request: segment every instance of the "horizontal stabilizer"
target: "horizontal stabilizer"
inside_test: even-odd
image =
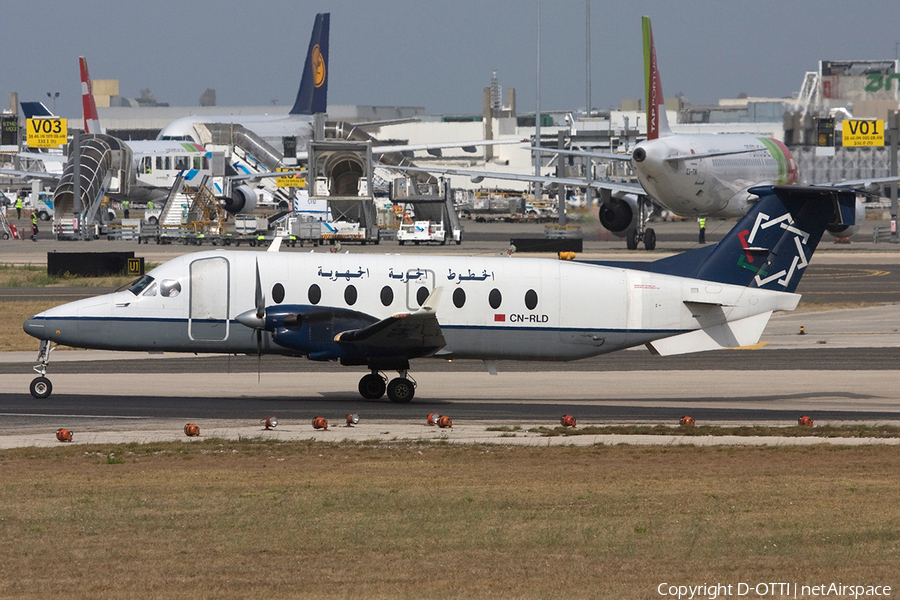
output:
[[[732,322],[728,322],[647,343],[647,347],[654,354],[664,356],[752,345],[758,343],[771,315],[772,311],[762,313]]]

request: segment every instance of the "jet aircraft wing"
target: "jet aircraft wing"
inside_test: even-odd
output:
[[[875,186],[900,182],[900,177],[883,177],[879,178],[874,178],[850,180],[845,180],[832,182],[809,184],[814,187],[829,187],[852,188],[860,188],[867,190]]]
[[[0,176],[5,176],[18,178],[26,180],[31,180],[38,179],[52,181],[58,181],[62,174],[55,173],[26,171],[24,170],[0,169]]]
[[[427,144],[395,145],[373,146],[372,151],[374,155],[398,152],[402,153],[406,152],[423,151],[435,151],[447,148],[461,148],[466,152],[472,153],[476,151],[476,147],[483,146],[487,146],[517,144],[522,144],[525,140],[518,139],[486,140],[479,140],[455,142],[446,142]]]
[[[609,180],[591,180],[580,178],[571,178],[548,176],[539,176],[517,173],[430,167],[426,168],[402,166],[390,166],[384,165],[388,168],[415,172],[434,173],[463,176],[469,177],[473,182],[479,182],[485,178],[540,183],[546,185],[561,185],[586,188],[611,190],[611,192],[628,193],[644,195],[647,194],[639,183],[619,182]]]
[[[626,162],[631,162],[632,154],[620,153],[598,152],[585,150],[571,150],[543,147],[530,146],[532,150],[547,154],[556,154],[587,157],[605,160],[610,160]]]

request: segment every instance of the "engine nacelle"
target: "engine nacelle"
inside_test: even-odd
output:
[[[849,238],[859,231],[860,223],[866,219],[865,206],[861,199],[857,196],[855,208],[855,222],[851,224],[846,224],[837,222],[826,225],[826,231],[835,238]],[[838,221],[836,214],[833,221]]]
[[[231,197],[227,196],[223,198],[223,203],[225,210],[232,214],[247,214],[252,212],[257,206],[257,195],[254,189],[248,185],[244,184],[232,188]]]
[[[639,215],[639,206],[636,194],[626,194],[620,197],[613,197],[601,203],[599,210],[599,219],[602,225],[608,230],[618,235],[622,236],[627,235],[627,233],[637,227]]]

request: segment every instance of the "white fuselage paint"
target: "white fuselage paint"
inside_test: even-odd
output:
[[[605,266],[545,259],[213,251],[183,255],[149,271],[155,282],[137,295],[127,290],[75,302],[48,310],[26,321],[25,331],[36,337],[75,347],[146,351],[257,353],[254,331],[236,321],[235,316],[255,308],[257,267],[266,306],[310,305],[310,288],[317,285],[321,296],[316,306],[355,310],[379,319],[419,310],[420,300],[438,286],[443,289],[435,312],[447,345],[436,354],[443,358],[570,360],[601,354],[688,332],[777,310],[793,310],[799,295]],[[299,354],[275,344],[268,334],[263,335],[263,353]],[[355,289],[356,302],[348,302],[350,285]],[[283,288],[284,298],[278,303],[276,284]],[[386,295],[393,298],[386,306],[382,299]]]
[[[304,141],[312,137],[313,118],[309,115],[272,115],[236,114],[234,115],[198,115],[180,118],[173,121],[164,127],[157,136],[156,140],[175,140],[192,141],[199,144],[209,143],[201,140],[195,125],[206,123],[231,123],[242,126],[255,134],[276,148],[282,148],[283,136],[296,136],[298,143],[298,149],[304,146]]]
[[[679,134],[641,142],[636,147],[646,151],[646,158],[639,162],[633,159],[631,163],[644,190],[657,202],[679,216],[688,217],[700,216],[729,218],[744,215],[756,197],[746,192],[750,187],[768,184],[788,184],[796,182],[797,166],[789,151],[779,142],[766,138],[769,145],[762,143],[760,136],[741,134]],[[710,153],[724,153],[720,156],[666,160],[676,156],[702,155]]]

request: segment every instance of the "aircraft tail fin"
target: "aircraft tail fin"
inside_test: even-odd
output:
[[[26,119],[46,117],[54,117],[55,115],[41,102],[20,102],[23,113]]]
[[[319,13],[316,17],[298,93],[290,114],[298,114],[309,115],[317,113],[323,113],[327,111],[328,56],[328,48],[330,17],[330,13]]]
[[[647,114],[647,139],[657,139],[671,134],[666,115],[665,104],[657,62],[657,57],[653,39],[650,18],[643,15],[642,20],[645,88],[645,102]]]
[[[79,59],[82,90],[83,114],[85,133],[92,134],[96,134],[103,133],[100,126],[98,113],[92,90],[92,83],[89,74],[85,56],[81,56]]]
[[[793,293],[827,226],[851,225],[855,223],[856,191],[844,188],[786,186],[762,186],[749,189],[760,199],[717,245],[687,252],[654,262],[649,270],[717,282]]]

